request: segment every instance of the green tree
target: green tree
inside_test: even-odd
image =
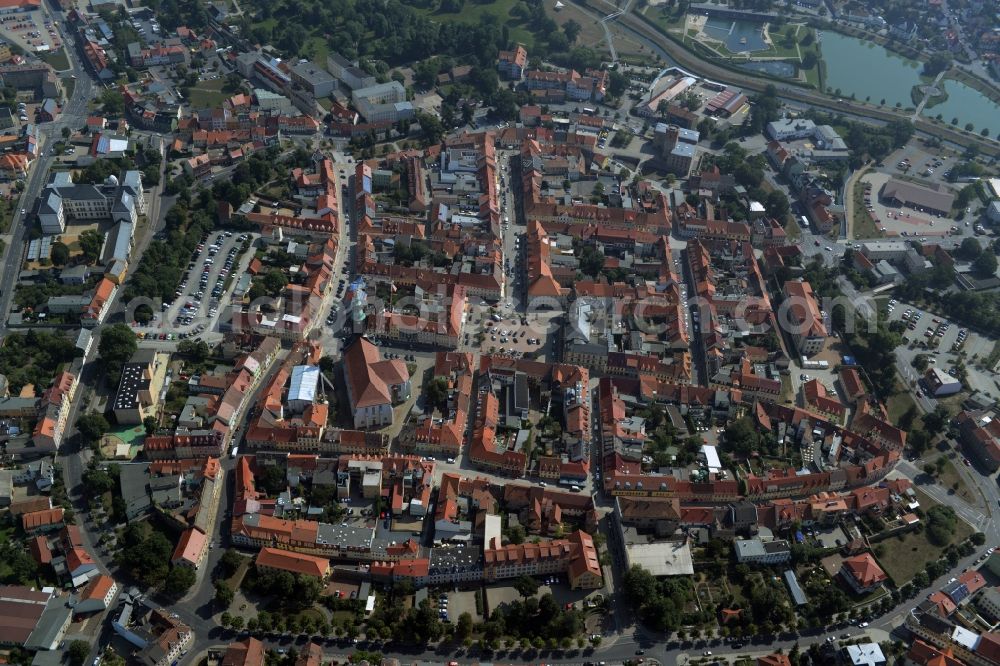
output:
[[[167,596],[176,599],[182,597],[192,587],[196,580],[196,576],[195,572],[192,568],[181,566],[173,566],[167,576],[162,589],[163,593]]]
[[[288,283],[287,279],[284,272],[276,268],[270,270],[262,277],[262,282],[267,294],[273,297],[278,296]]]
[[[54,266],[64,266],[70,261],[70,254],[69,247],[64,243],[60,241],[56,241],[51,244],[50,257]]]
[[[944,547],[950,542],[952,537],[955,532],[957,524],[957,518],[954,510],[950,507],[943,505],[936,505],[927,511],[927,526],[926,530],[930,541],[936,545]]]
[[[579,269],[586,275],[597,278],[604,266],[606,259],[605,255],[595,246],[591,244],[586,244],[582,250],[579,259]]]
[[[225,608],[231,604],[234,597],[234,590],[226,582],[222,580],[215,581],[215,602],[222,607]]]
[[[77,428],[85,442],[89,444],[99,441],[110,429],[110,425],[103,415],[94,412],[90,412],[78,418],[76,424]]]
[[[986,278],[995,276],[997,270],[998,264],[996,256],[993,252],[984,251],[974,260],[971,267],[974,273],[981,277]]]
[[[456,639],[463,640],[468,638],[472,635],[473,625],[472,616],[466,611],[459,615],[456,625],[455,634]]]
[[[102,235],[97,230],[89,229],[81,233],[78,239],[85,260],[89,263],[95,262],[99,257],[104,240]]]
[[[563,31],[569,44],[576,42],[582,28],[579,23],[572,19],[569,19],[563,26]]]
[[[118,323],[103,329],[98,349],[100,357],[104,364],[108,383],[112,386],[117,386],[122,366],[130,359],[137,349],[137,342],[134,334],[128,325]]]
[[[524,528],[520,525],[513,525],[507,528],[507,538],[510,543],[516,544],[520,544],[524,542],[526,535]]]
[[[538,592],[539,586],[538,582],[531,576],[524,575],[516,579],[513,586],[522,597],[532,597]]]
[[[143,419],[144,430],[147,436],[151,435],[155,433],[158,427],[158,419],[154,416],[148,416]]]
[[[68,650],[69,662],[72,666],[82,666],[85,662],[90,654],[91,646],[89,642],[84,640],[75,640],[70,643]]]
[[[228,548],[220,559],[220,565],[222,568],[223,575],[227,577],[232,575],[236,572],[246,559],[236,551]]]
[[[108,88],[101,93],[99,100],[102,105],[105,112],[109,115],[120,115],[124,110],[124,98],[120,92],[113,88]]]
[[[971,236],[963,239],[957,253],[960,258],[969,261],[973,261],[982,253],[982,249],[977,239]]]

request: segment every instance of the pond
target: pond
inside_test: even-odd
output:
[[[988,129],[990,136],[997,137],[1000,132],[1000,107],[980,92],[961,82],[944,78],[942,82],[944,89],[948,96],[947,100],[930,108],[925,108],[922,113],[927,117],[935,117],[940,114],[944,122],[950,123],[953,118],[959,118],[959,127],[964,127],[966,123],[973,123],[974,131],[978,133],[984,128]]]
[[[887,106],[895,106],[898,102],[903,108],[912,106],[910,94],[912,87],[920,82],[921,64],[890,52],[877,44],[829,31],[823,31],[821,37],[821,53],[826,66],[826,84],[828,93],[839,89],[844,97],[852,95],[859,101],[869,100],[878,104],[883,98]]]
[[[713,38],[721,40],[729,51],[735,53],[762,51],[768,50],[769,48],[763,37],[764,24],[744,21],[739,21],[717,18],[709,18],[704,26],[703,31]]]

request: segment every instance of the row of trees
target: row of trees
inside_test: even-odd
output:
[[[19,392],[25,385],[34,385],[37,394],[47,387],[60,367],[72,361],[80,352],[71,339],[57,332],[37,331],[30,329],[26,333],[14,332],[8,333],[0,350],[0,372],[6,376],[11,393]]]
[[[184,274],[191,255],[204,235],[216,228],[218,202],[223,200],[237,206],[251,193],[272,179],[286,164],[279,163],[280,151],[276,146],[261,153],[256,153],[236,168],[230,179],[217,182],[211,190],[203,189],[193,194],[189,189],[189,181],[185,176],[170,182],[167,189],[177,195],[176,201],[166,215],[165,224],[167,239],[153,240],[149,245],[136,271],[127,284],[125,295],[126,301],[141,296],[171,302]],[[292,161],[301,158],[293,154]]]
[[[690,624],[692,619],[685,609],[688,603],[694,599],[690,580],[681,577],[657,579],[647,570],[638,565],[633,565],[623,576],[623,585],[626,599],[630,606],[645,624],[656,631],[669,632],[675,631],[683,625]]]
[[[157,588],[168,597],[176,599],[184,595],[194,583],[196,578],[194,570],[186,567],[178,566],[171,567],[170,561],[174,546],[168,538],[148,522],[133,522],[126,527],[122,535],[121,546],[116,555],[116,562],[132,579],[151,588]]]

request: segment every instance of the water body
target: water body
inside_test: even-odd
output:
[[[704,27],[704,32],[714,38],[723,41],[727,49],[733,53],[765,51],[769,48],[763,37],[763,23],[730,20],[721,18],[709,18]]]
[[[889,107],[899,103],[905,108],[913,105],[910,94],[912,87],[921,83],[919,76],[922,66],[919,62],[902,57],[868,41],[831,32],[823,32],[821,39],[822,56],[826,65],[826,83],[828,92],[839,88],[844,96],[854,95],[857,100],[877,103],[884,99]],[[1000,131],[1000,107],[978,91],[962,83],[947,79],[942,82],[949,96],[947,101],[924,110],[923,115],[930,117],[940,114],[946,123],[957,117],[961,128],[971,121],[977,132],[984,128],[989,128],[991,136],[997,136]]]
[[[947,100],[930,108],[925,108],[921,114],[928,117],[935,117],[940,113],[944,122],[950,123],[953,118],[959,118],[959,127],[963,127],[967,123],[973,123],[975,132],[979,132],[984,128],[988,129],[991,137],[997,137],[1000,132],[1000,107],[981,93],[965,84],[957,81],[946,79],[942,81],[943,87],[948,96]]]
[[[821,53],[826,66],[826,85],[829,92],[839,89],[845,97],[853,94],[858,101],[865,101],[867,97],[875,104],[884,99],[889,107],[899,103],[905,108],[912,106],[910,92],[913,86],[920,83],[921,64],[890,52],[877,44],[824,30],[821,37]]]
[[[752,62],[740,64],[739,67],[747,70],[766,73],[775,76],[787,78],[791,78],[795,76],[796,72],[796,66],[790,63],[781,61],[762,61],[758,62]]]

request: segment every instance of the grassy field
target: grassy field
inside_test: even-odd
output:
[[[925,569],[928,563],[940,557],[944,549],[930,543],[925,530],[920,532],[910,532],[899,538],[890,538],[883,542],[887,555],[878,559],[897,585],[901,585],[912,579],[915,574]],[[961,519],[956,519],[956,530],[950,543],[958,543],[969,537],[975,530]],[[925,512],[936,504],[929,496],[917,490],[917,495],[922,508]]]
[[[417,12],[441,21],[448,21],[477,24],[481,16],[492,14],[500,23],[508,26],[511,41],[524,44],[530,54],[535,42],[535,37],[522,23],[512,17],[511,11],[519,0],[495,0],[488,2],[469,2],[464,4],[459,12],[432,11],[427,8],[411,7]]]
[[[886,402],[889,420],[890,423],[897,423],[903,414],[907,412],[911,407],[916,408],[914,400],[908,390],[897,380],[895,387],[895,392],[890,396]],[[922,422],[919,416],[914,421],[911,430],[922,426]]]
[[[224,81],[221,77],[219,79],[206,81],[200,81],[197,86],[191,88],[190,95],[190,104],[196,108],[213,107],[219,105],[230,96],[222,91]]]
[[[59,50],[46,53],[40,57],[44,61],[58,71],[69,69],[70,65],[68,58],[63,48],[60,48]]]
[[[647,5],[643,12],[645,16],[665,30],[675,30],[683,27],[685,23],[686,17],[684,14],[676,14],[658,6]]]
[[[235,572],[226,581],[232,590],[239,590],[242,584],[244,578],[252,562],[252,558],[245,557]]]
[[[787,217],[785,227],[786,234],[790,240],[798,240],[801,236],[801,229],[794,214],[789,214]]]
[[[869,215],[864,202],[864,183],[860,177],[855,180],[852,192],[852,215],[853,219],[851,223],[852,237],[857,238],[871,238],[880,237],[883,235],[878,229],[872,217]]]
[[[12,200],[0,199],[0,233],[5,233],[8,231],[15,212],[15,208],[17,200]]]
[[[325,68],[329,51],[327,40],[320,36],[313,36],[305,40],[305,44],[302,51],[312,62],[316,63]]]
[[[938,484],[948,489],[955,489],[955,494],[971,505],[976,503],[976,498],[965,482],[963,478],[958,472],[954,463],[952,460],[948,460],[941,472],[937,476]],[[939,456],[936,453],[928,456],[928,462],[934,462]]]

